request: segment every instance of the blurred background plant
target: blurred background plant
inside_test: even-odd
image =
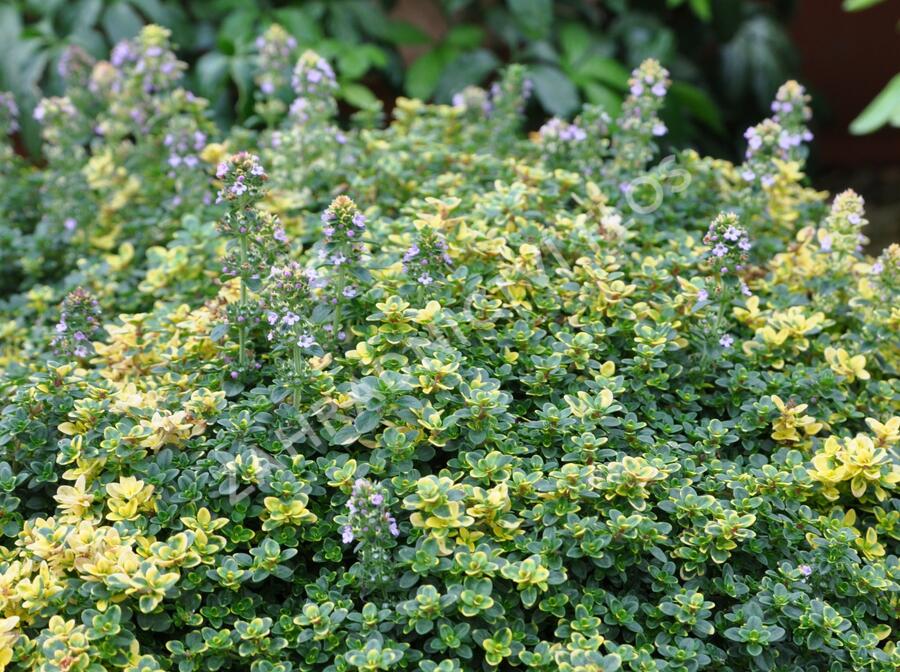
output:
[[[612,0],[605,2],[534,0],[438,0],[434,2],[377,0],[296,1],[191,0],[14,0],[0,7],[0,34],[7,49],[0,73],[0,89],[13,90],[24,113],[23,140],[30,153],[37,147],[37,129],[29,114],[41,96],[60,93],[58,65],[67,45],[78,45],[95,58],[105,58],[114,43],[133,36],[149,21],[169,27],[181,58],[189,63],[193,90],[213,101],[219,122],[246,121],[254,113],[251,92],[258,35],[271,23],[280,23],[296,41],[298,52],[311,47],[336,64],[340,99],[348,107],[370,109],[401,95],[446,102],[467,85],[489,82],[506,62],[527,63],[540,107],[534,115],[572,115],[583,102],[600,103],[615,115],[625,92],[628,71],[645,58],[654,57],[667,64],[675,81],[666,115],[673,143],[693,142],[712,152],[730,153],[735,147],[722,145],[760,115],[778,84],[794,74],[797,57],[784,27],[791,2],[734,2],[719,0]]]
[[[850,129],[854,134],[866,134],[871,133],[888,124],[895,127],[900,127],[900,72],[897,72],[884,88],[851,124]],[[851,12],[861,11],[885,2],[887,0],[844,0],[843,6],[846,11]]]
[[[569,117],[585,102],[602,104],[615,116],[624,96],[628,71],[646,57],[656,57],[671,71],[673,82],[663,117],[672,147],[694,145],[707,154],[739,159],[743,130],[769,112],[767,105],[780,82],[797,77],[812,93],[817,144],[810,162],[811,175],[824,187],[850,185],[873,198],[872,205],[888,204],[884,215],[873,212],[875,242],[900,237],[899,169],[900,132],[882,127],[900,124],[900,74],[900,52],[895,45],[899,0],[255,0],[4,0],[0,6],[0,37],[6,49],[0,68],[0,89],[14,92],[22,114],[18,151],[36,157],[40,142],[32,111],[42,97],[61,94],[59,63],[69,45],[78,45],[94,58],[106,58],[115,42],[133,36],[148,22],[169,27],[180,58],[189,63],[187,86],[212,102],[213,117],[225,128],[236,121],[253,126],[261,123],[251,91],[258,60],[257,38],[273,23],[280,24],[294,40],[295,57],[310,47],[335,63],[342,117],[358,109],[377,111],[382,104],[389,113],[398,95],[447,103],[468,84],[488,85],[506,63],[525,63],[536,94],[530,112],[533,129],[551,115]]]

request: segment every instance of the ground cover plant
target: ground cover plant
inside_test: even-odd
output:
[[[0,670],[84,671],[249,670],[256,672],[383,670],[742,671],[896,670],[900,532],[898,391],[900,246],[864,256],[865,205],[857,193],[823,194],[808,187],[803,174],[809,112],[803,88],[791,81],[778,90],[770,117],[746,132],[746,160],[737,165],[688,151],[658,156],[669,73],[652,59],[635,70],[619,117],[589,105],[572,122],[553,118],[533,134],[519,123],[531,87],[521,67],[511,66],[491,90],[465,89],[447,106],[400,99],[387,128],[371,113],[337,125],[332,66],[312,51],[268,73],[293,92],[288,110],[273,104],[265,130],[218,132],[203,100],[179,86],[183,70],[163,29],[151,25],[101,63],[71,63],[65,97],[46,98],[37,108],[48,164],[37,170],[3,149],[0,339]],[[0,99],[3,132],[19,123],[11,96]]]

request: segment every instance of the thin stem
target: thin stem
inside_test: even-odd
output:
[[[343,292],[345,285],[345,277],[343,271],[339,271],[339,273],[336,288],[336,301],[334,310],[333,325],[333,337],[337,339],[340,326],[342,304]]]
[[[247,298],[246,279],[244,270],[246,265],[247,255],[247,246],[246,235],[241,234],[240,239],[241,263],[240,305],[239,303],[240,317],[242,320],[246,320],[246,310]],[[246,364],[246,326],[244,321],[239,322],[239,361],[243,369]]]
[[[295,377],[295,381],[293,395],[293,404],[298,410],[300,407],[301,396],[300,383],[300,376],[302,371],[303,363],[300,348],[296,343],[293,346],[293,361]]]

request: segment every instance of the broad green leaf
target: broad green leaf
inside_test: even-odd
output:
[[[706,92],[692,85],[682,82],[674,82],[670,89],[670,95],[672,99],[688,110],[698,119],[718,133],[725,133],[724,124],[719,110],[716,104]]]
[[[408,22],[404,21],[391,21],[386,28],[384,37],[388,41],[396,45],[403,46],[427,44],[431,42],[431,38],[419,28]]]
[[[690,0],[691,7],[695,15],[703,21],[706,22],[710,21],[712,14],[710,0]]]
[[[586,97],[589,102],[601,106],[612,118],[616,118],[619,114],[621,109],[622,99],[621,95],[604,84],[600,83],[591,82],[584,85],[583,89]]]
[[[568,77],[559,69],[551,66],[539,65],[531,68],[529,72],[529,77],[533,83],[536,97],[544,108],[552,114],[562,117],[570,115],[578,108],[580,101],[576,87]]]
[[[453,94],[470,85],[480,84],[485,78],[499,66],[499,62],[494,54],[484,49],[479,49],[458,56],[448,63],[441,76],[435,95],[437,100],[445,102],[450,100]]]
[[[461,24],[452,28],[444,38],[444,42],[449,45],[460,50],[474,49],[482,45],[485,35],[484,29],[479,26],[467,24]]]
[[[321,29],[317,21],[303,8],[292,7],[275,10],[274,15],[277,22],[281,25],[297,40],[300,45],[311,45],[323,39]]]
[[[218,31],[217,40],[220,50],[226,53],[234,53],[239,46],[249,44],[255,39],[258,26],[259,12],[250,5],[240,10],[230,13],[222,23]]]
[[[358,79],[367,72],[371,64],[368,55],[364,50],[352,46],[346,49],[338,55],[336,64],[342,77],[352,80]]]
[[[220,88],[228,75],[229,65],[229,58],[220,52],[210,52],[198,58],[195,69],[198,92],[203,96],[211,99]]]
[[[507,0],[507,5],[525,34],[534,39],[540,38],[547,34],[552,25],[553,19],[553,0]]]
[[[82,0],[65,5],[61,10],[57,18],[57,24],[65,34],[69,34],[93,27],[96,23],[103,7],[103,0]]]
[[[587,54],[591,44],[592,38],[590,31],[582,25],[577,23],[567,23],[560,28],[559,33],[559,42],[565,61],[572,67],[576,67],[579,61],[584,58]]]
[[[407,71],[404,85],[406,94],[412,98],[426,99],[430,97],[437,86],[446,63],[446,51],[442,49],[437,49],[425,54],[414,61]]]
[[[573,74],[577,77],[579,82],[584,78],[598,81],[620,90],[627,88],[627,82],[630,75],[628,70],[615,59],[597,56],[585,61],[576,68]]]
[[[330,441],[330,445],[348,445],[356,442],[359,438],[359,432],[351,424],[338,430],[332,437]]]
[[[859,135],[871,133],[886,124],[900,128],[900,73],[897,73],[890,81],[883,90],[879,93],[850,125],[851,133]]]
[[[884,2],[884,0],[844,0],[843,5],[843,11],[852,12],[860,11]]]
[[[379,99],[366,87],[360,84],[351,82],[345,82],[340,85],[339,97],[348,103],[358,108],[371,110],[378,109],[379,103]]]
[[[133,37],[138,34],[145,23],[138,13],[132,8],[128,2],[121,1],[109,6],[104,13],[101,22],[104,30],[111,42],[116,42]]]

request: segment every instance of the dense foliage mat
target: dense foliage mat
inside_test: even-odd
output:
[[[255,128],[236,128],[224,137],[208,120],[205,101],[177,87],[182,70],[161,29],[151,26],[99,64],[70,64],[67,95],[39,104],[47,165],[36,170],[3,149],[0,358],[0,670],[86,671],[219,670],[541,670],[545,671],[896,670],[900,524],[898,395],[900,247],[892,246],[876,260],[862,254],[863,201],[850,191],[830,199],[804,185],[807,97],[796,82],[781,87],[769,118],[747,132],[747,159],[739,166],[690,152],[655,158],[669,77],[655,60],[636,69],[619,118],[587,106],[573,124],[556,118],[528,137],[518,121],[530,86],[516,66],[491,90],[467,89],[448,107],[401,99],[386,129],[370,114],[336,126],[332,68],[314,53],[303,54],[290,77],[296,101]],[[16,123],[12,100],[4,96],[0,110],[4,131]]]

